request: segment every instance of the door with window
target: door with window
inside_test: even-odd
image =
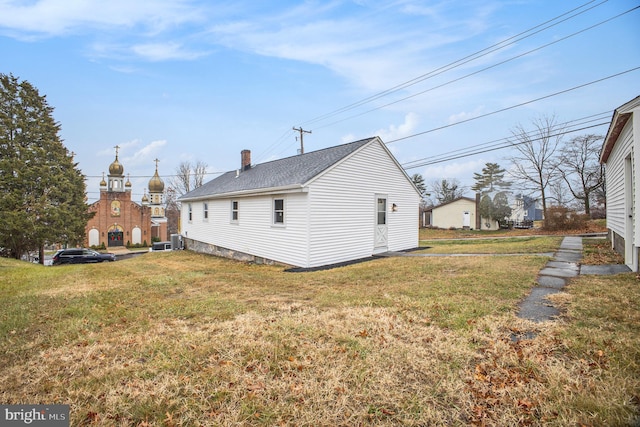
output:
[[[468,229],[470,228],[471,222],[471,218],[470,211],[464,211],[463,214],[463,228]]]
[[[387,251],[388,241],[388,226],[387,195],[376,195],[375,200],[375,230],[374,249],[374,253],[384,252]]]

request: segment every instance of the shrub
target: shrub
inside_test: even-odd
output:
[[[604,207],[598,206],[600,207],[591,207],[590,212],[591,210],[591,219],[605,219],[606,217],[606,210]]]
[[[548,208],[543,225],[543,229],[550,231],[575,230],[578,229],[586,228],[588,218],[585,214],[581,214],[562,206],[554,206]]]

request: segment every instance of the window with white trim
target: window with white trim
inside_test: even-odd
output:
[[[188,207],[188,221],[192,221],[193,216],[192,213],[193,213],[192,210],[192,206],[189,202]]]
[[[208,211],[209,213],[208,207],[208,203],[203,203],[203,221],[208,221]]]
[[[235,200],[234,200],[232,201],[231,202],[231,222],[237,223],[239,219],[239,202]]]
[[[284,215],[284,210],[285,206],[284,199],[280,198],[281,199],[273,199],[273,224],[278,225],[284,225],[285,218]]]

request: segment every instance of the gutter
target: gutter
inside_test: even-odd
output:
[[[216,194],[212,194],[186,198],[182,197],[177,199],[177,201],[182,202],[198,201],[205,200],[224,199],[236,197],[248,197],[258,195],[290,194],[293,193],[307,193],[309,190],[308,186],[304,186],[301,184],[295,184],[289,186],[264,188],[239,191]]]

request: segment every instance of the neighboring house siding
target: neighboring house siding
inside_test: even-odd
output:
[[[379,144],[370,144],[311,183],[309,193],[310,225],[309,230],[310,252],[309,266],[316,266],[334,263],[338,260],[364,258],[372,255],[374,245],[376,210],[376,195],[387,195],[387,208],[388,250],[396,251],[418,247],[418,222],[415,214],[419,201],[419,195],[408,182],[407,177]],[[394,213],[391,208],[394,203],[398,207]]]
[[[640,139],[638,135],[640,128],[640,95],[615,110],[610,126],[604,141],[600,156],[600,161],[606,164],[606,174],[607,222],[613,247],[619,253],[624,256],[625,262],[633,271],[640,271],[639,265],[640,251],[640,198],[637,193],[639,189]]]
[[[625,159],[631,154],[633,137],[631,130],[631,121],[629,121],[620,136],[610,155],[606,165],[607,194],[606,215],[608,228],[621,236],[625,236],[625,227],[626,221],[625,206],[624,171]]]
[[[465,199],[461,199],[432,209],[432,226],[445,229],[452,228],[463,229],[463,213],[466,211],[470,212],[470,228],[475,228],[476,220],[476,206],[475,201]]]

